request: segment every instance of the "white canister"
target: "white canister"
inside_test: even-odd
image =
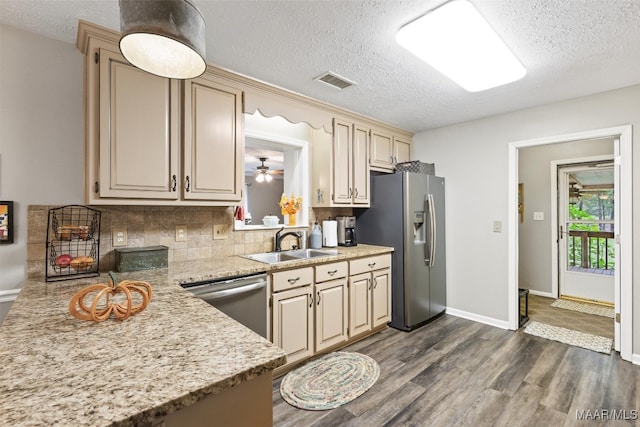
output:
[[[323,246],[328,247],[337,247],[337,221],[333,220],[325,220],[322,224],[323,242]]]

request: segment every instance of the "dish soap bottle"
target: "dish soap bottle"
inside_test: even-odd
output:
[[[315,249],[320,249],[322,246],[322,234],[320,226],[318,223],[317,218],[316,218],[312,231],[310,235],[310,248]]]

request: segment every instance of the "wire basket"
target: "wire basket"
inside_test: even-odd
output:
[[[46,281],[68,280],[73,278],[99,276],[99,244],[101,212],[95,209],[78,205],[69,205],[49,210],[47,229],[46,272]]]

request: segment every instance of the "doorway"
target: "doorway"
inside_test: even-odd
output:
[[[615,187],[618,191],[619,208],[615,213],[619,219],[616,223],[619,227],[615,235],[615,249],[614,302],[616,314],[615,348],[624,360],[632,360],[632,314],[633,310],[632,299],[632,193],[631,189],[632,165],[632,129],[630,125],[515,142],[509,144],[508,210],[508,320],[510,329],[518,330],[518,311],[519,301],[518,294],[519,282],[518,271],[519,267],[518,204],[518,155],[521,148],[534,146],[611,137],[615,138],[614,147],[614,173]],[[553,251],[558,252],[554,240]]]

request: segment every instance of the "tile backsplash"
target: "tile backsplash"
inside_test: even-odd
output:
[[[100,271],[114,270],[115,261],[114,248],[112,244],[112,228],[123,228],[127,230],[127,247],[143,247],[161,245],[167,246],[169,261],[174,261],[246,254],[273,250],[273,240],[277,229],[259,230],[233,231],[233,207],[116,206],[92,207],[101,211],[100,242]],[[32,278],[42,278],[45,274],[45,265],[48,210],[60,206],[30,205],[28,211],[27,277]],[[351,215],[351,210],[344,208],[309,209],[310,219],[325,219],[330,216]],[[228,238],[214,240],[214,228],[217,224],[229,226]],[[176,241],[176,226],[187,226],[187,241]],[[287,238],[283,243],[283,248],[288,249],[296,240]]]

